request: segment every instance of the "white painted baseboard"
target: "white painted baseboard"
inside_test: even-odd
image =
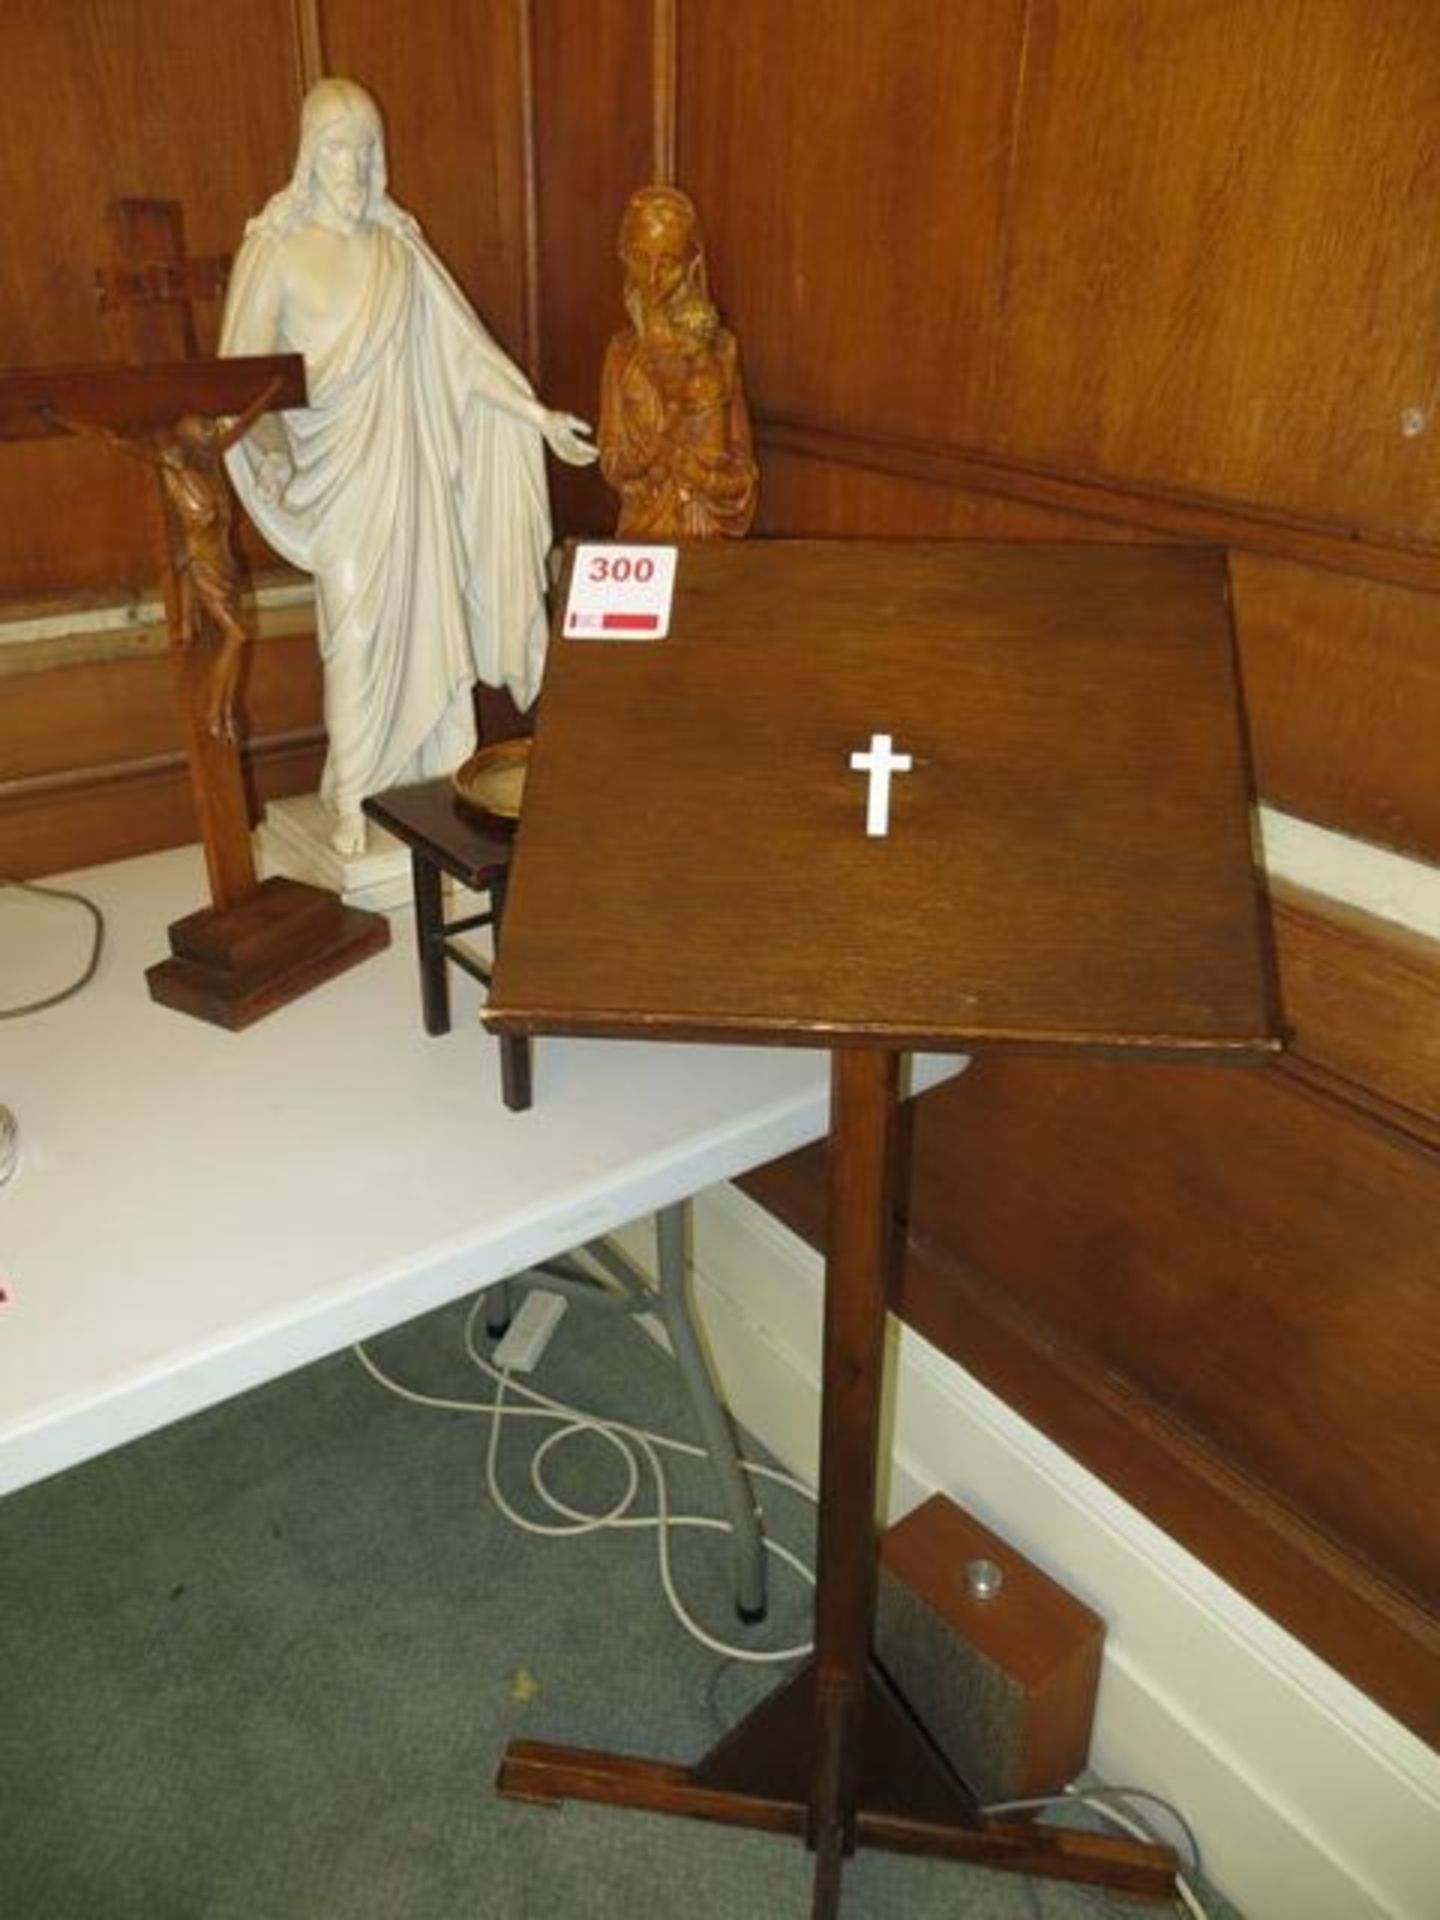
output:
[[[1290,880],[1328,897],[1404,925],[1431,938],[1440,939],[1440,866],[1366,843],[1262,806],[1257,813],[1265,868],[1270,877]]]
[[[908,1330],[892,1325],[887,1431],[893,1436],[885,1512],[894,1520],[935,1490],[947,1493],[1051,1572],[1107,1620],[1107,1645],[1091,1764],[1108,1780],[1152,1788],[1180,1806],[1200,1837],[1207,1873],[1250,1920],[1435,1920],[1440,1913],[1440,1758],[957,1366]],[[821,1264],[814,1251],[729,1185],[699,1196],[691,1214],[695,1306],[724,1392],[736,1416],[793,1470],[814,1482],[818,1440]],[[651,1265],[649,1235],[642,1227],[619,1237],[633,1258]]]

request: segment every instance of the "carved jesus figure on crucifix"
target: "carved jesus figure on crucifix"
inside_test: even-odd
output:
[[[131,436],[54,413],[52,417],[73,433],[102,441],[130,457],[139,459],[156,469],[164,504],[167,542],[178,601],[174,638],[184,647],[212,637],[219,645],[206,677],[202,721],[216,738],[235,740],[235,703],[248,635],[239,616],[240,574],[232,543],[230,498],[221,461],[225,453],[244,436],[273,403],[274,387],[266,389],[223,433],[215,420],[192,412],[183,415],[170,426]]]
[[[413,220],[388,196],[382,127],[374,100],[353,82],[321,81],[306,97],[295,177],[249,225],[232,276],[221,342],[224,355],[300,351],[306,363],[310,407],[265,419],[228,456],[229,471],[248,510],[276,551],[315,576],[329,750],[321,792],[334,817],[333,845],[346,855],[364,848],[363,798],[390,786],[454,770],[475,748],[473,684],[505,685],[523,710],[537,693],[546,648],[545,565],[551,534],[542,447],[574,465],[596,458],[584,421],[543,407],[524,377],[491,338]]]

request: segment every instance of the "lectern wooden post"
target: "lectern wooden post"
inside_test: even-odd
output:
[[[139,455],[159,476],[163,516],[159,558],[182,727],[199,832],[204,848],[213,904],[172,924],[170,956],[146,971],[152,998],[228,1029],[244,1027],[389,943],[385,917],[347,907],[335,895],[285,878],[258,881],[251,850],[249,812],[235,734],[208,708],[222,635],[211,631],[219,608],[232,630],[226,646],[243,638],[231,610],[220,606],[228,587],[228,497],[212,431],[216,420],[261,408],[305,405],[305,366],[298,355],[149,364],[56,367],[0,371],[0,440],[27,440],[73,431],[91,432]],[[165,494],[180,487],[192,524],[181,524]]]
[[[592,1798],[796,1833],[816,1852],[815,1916],[836,1913],[843,1857],[859,1842],[1163,1895],[1176,1870],[1170,1848],[989,1820],[937,1758],[869,1658],[875,1563],[874,1495],[900,1053],[1012,1046],[1244,1061],[1275,1051],[1279,1029],[1248,832],[1248,788],[1223,555],[1197,549],[792,542],[682,549],[670,638],[649,646],[554,638],[488,1020],[501,1031],[830,1046],[834,1055],[815,1659],[694,1768],[522,1741],[507,1750],[501,1790],[531,1799]]]

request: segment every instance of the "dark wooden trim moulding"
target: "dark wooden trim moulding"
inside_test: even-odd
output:
[[[541,299],[539,212],[533,6],[530,0],[518,0],[516,28],[520,97],[521,172],[523,211],[522,331],[527,372],[536,391],[544,390]]]
[[[1312,520],[1234,501],[1137,484],[1100,475],[1007,459],[976,449],[874,433],[858,433],[773,414],[756,413],[755,432],[761,449],[823,463],[851,466],[953,489],[993,495],[1183,539],[1204,541],[1280,557],[1303,564],[1430,592],[1440,592],[1440,544],[1345,524]]]
[[[1278,1070],[1317,1095],[1337,1101],[1388,1130],[1440,1151],[1440,942],[1290,883],[1272,881],[1268,888],[1291,1045]]]
[[[188,768],[183,753],[175,751],[93,767],[65,769],[0,783],[0,843],[5,846],[4,877],[31,878],[103,863],[195,840],[196,829]],[[246,747],[243,758],[252,799],[257,806],[270,799],[317,788],[327,747],[323,728],[309,727],[260,737]]]
[[[293,0],[297,95],[301,99],[317,81],[325,76],[324,37],[319,0]]]
[[[655,184],[672,185],[676,183],[678,112],[678,0],[652,0],[652,179]]]
[[[1375,1091],[1298,1054],[1288,1054],[1277,1061],[1272,1069],[1288,1082],[1295,1091],[1346,1110],[1351,1119],[1367,1124],[1392,1139],[1399,1137],[1432,1153],[1440,1153],[1440,1124],[1412,1108],[1389,1100]]]
[[[117,787],[186,769],[186,756],[178,750],[148,756],[120,759],[99,766],[69,767],[0,782],[0,808],[15,804],[33,804],[73,791],[91,791],[104,786]],[[314,726],[263,735],[245,744],[244,758],[257,764],[300,751],[309,751],[325,743],[324,729]]]

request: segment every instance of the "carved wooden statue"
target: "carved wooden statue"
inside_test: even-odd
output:
[[[619,251],[626,275],[624,303],[631,324],[611,340],[604,365],[598,439],[603,474],[622,500],[616,533],[623,537],[673,540],[746,534],[757,504],[758,476],[736,342],[710,301],[698,216],[689,198],[674,188],[651,186],[633,195],[621,224]]]

